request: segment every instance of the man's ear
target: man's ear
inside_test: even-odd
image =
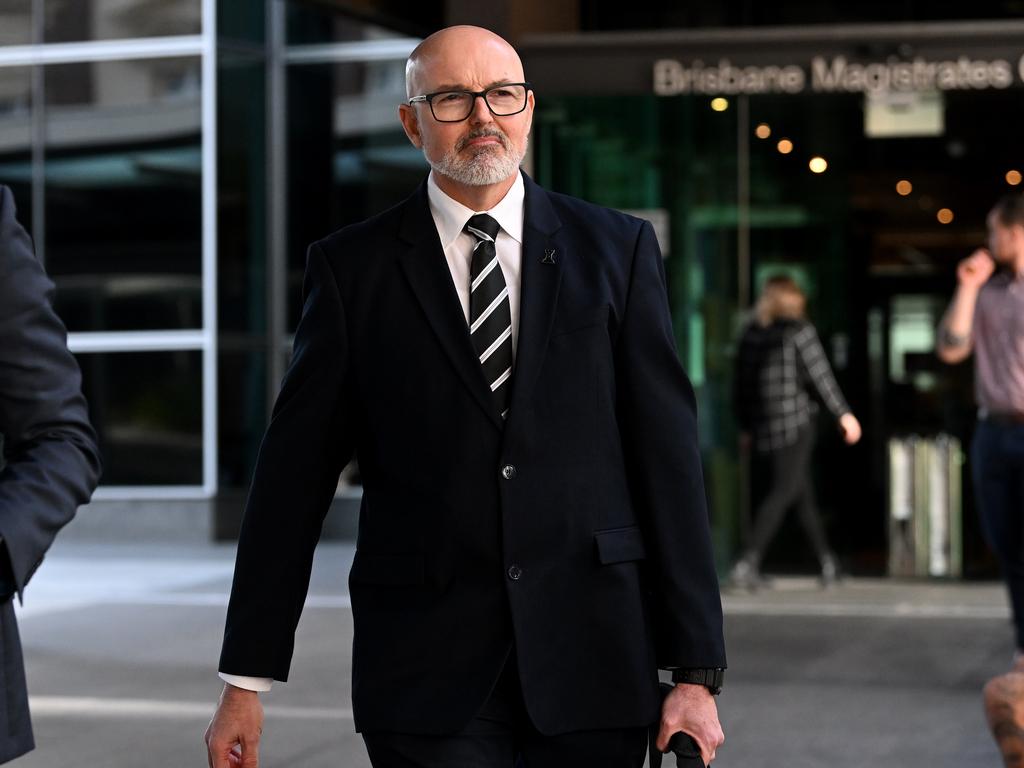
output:
[[[401,104],[399,107],[399,116],[404,130],[411,143],[417,148],[422,149],[423,145],[423,141],[421,135],[417,116],[414,105]]]

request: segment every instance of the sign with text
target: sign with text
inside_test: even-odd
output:
[[[873,96],[896,93],[937,92],[960,90],[1006,89],[1024,83],[1024,55],[1015,62],[1005,59],[984,60],[963,56],[953,59],[934,60],[918,57],[908,60],[891,57],[883,62],[854,62],[841,55],[833,57],[815,56],[806,66],[797,64],[758,66],[736,65],[724,57],[714,64],[698,60],[686,63],[676,59],[658,59],[653,66],[653,91],[660,96],[687,95],[742,95],[824,93],[860,93]]]

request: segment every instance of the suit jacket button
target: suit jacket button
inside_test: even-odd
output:
[[[517,474],[517,471],[514,465],[508,464],[503,467],[501,471],[502,475],[506,480],[510,480],[515,478]]]
[[[509,578],[514,581],[518,581],[521,577],[523,572],[521,568],[517,565],[513,565],[508,568],[507,574]]]

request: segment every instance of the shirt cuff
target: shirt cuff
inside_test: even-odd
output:
[[[220,672],[218,675],[223,681],[236,687],[252,691],[261,692],[266,692],[271,690],[273,682],[272,678],[266,678],[234,675]]]

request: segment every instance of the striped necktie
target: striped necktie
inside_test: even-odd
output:
[[[495,240],[500,227],[497,221],[487,214],[477,214],[470,218],[464,229],[478,241],[474,244],[471,266],[470,321],[471,338],[502,418],[507,418],[513,359],[511,331],[511,312],[507,286],[496,255]]]

